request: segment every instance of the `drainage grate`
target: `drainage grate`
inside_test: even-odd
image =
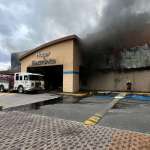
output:
[[[73,150],[73,149],[84,150],[101,150],[114,149],[119,145],[119,149],[125,149],[124,145],[130,148],[135,150],[141,146],[141,140],[149,149],[150,137],[146,136],[142,134],[114,129],[98,126],[89,127],[89,128],[85,127],[80,123],[76,122],[53,118],[36,115],[20,112],[0,112],[0,149],[2,150],[6,149],[13,150],[48,150],[46,149],[53,150],[64,150],[68,149]]]

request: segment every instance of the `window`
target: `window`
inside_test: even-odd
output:
[[[19,80],[19,76],[20,75],[16,74],[16,80]]]
[[[24,80],[28,80],[28,76],[26,74],[24,77]]]
[[[20,76],[20,80],[22,80],[22,76]]]

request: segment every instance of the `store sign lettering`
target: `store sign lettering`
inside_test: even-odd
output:
[[[45,58],[50,56],[51,52],[37,52],[36,55],[38,58]]]
[[[44,60],[36,61],[32,61],[32,66],[48,65],[55,64],[56,64],[56,60],[54,59],[50,59],[48,60]]]
[[[48,59],[47,56],[48,58],[51,54],[51,52],[37,52],[36,54],[37,58],[41,58],[43,60],[34,61],[36,60],[32,61],[32,66],[36,66],[47,65],[56,64],[56,59]]]

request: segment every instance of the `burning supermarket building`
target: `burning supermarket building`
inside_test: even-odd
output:
[[[150,66],[150,44],[149,46],[150,38],[150,20],[149,5],[150,3],[146,0],[142,1],[138,0],[125,0],[106,0],[106,6],[103,10],[102,16],[97,27],[92,33],[86,36],[86,38],[82,41],[83,45],[83,61],[85,65],[89,71],[85,73],[85,76],[88,76],[86,82],[88,89],[97,90],[126,91],[126,84],[129,80],[132,84],[132,90],[137,91],[150,92],[150,82],[149,78],[150,72],[149,70]]]
[[[26,72],[41,73],[45,75],[46,87],[49,89],[58,89],[67,92],[77,92],[84,89],[89,90],[99,90],[122,91],[127,91],[126,83],[130,80],[132,84],[132,91],[150,92],[150,42],[150,17],[148,0],[106,0],[106,5],[103,10],[101,18],[96,28],[88,34],[80,38],[75,35],[64,37],[47,43],[28,51],[20,57],[20,66],[22,72]],[[147,4],[145,9],[145,4]]]
[[[61,90],[64,92],[77,92],[80,90],[99,90],[122,91],[126,91],[126,84],[129,79],[132,83],[132,90],[137,91],[150,92],[150,78],[149,80],[150,72],[150,47],[149,43],[145,43],[142,45],[131,48],[127,48],[116,50],[115,49],[102,51],[95,51],[89,50],[90,46],[85,45],[84,41],[75,35],[64,37],[47,43],[28,51],[22,55],[21,54],[20,60],[21,72],[42,73],[45,77],[46,88],[53,90]]]
[[[114,61],[116,55],[114,54],[113,53],[108,62],[106,58],[106,60],[103,66],[97,67],[99,66],[97,61],[97,66],[95,69],[92,65],[92,69],[89,71],[90,73],[89,77],[87,81],[87,84],[90,89],[99,90],[123,91],[127,90],[126,84],[129,80],[132,84],[132,91],[136,91],[149,92],[150,90],[150,81],[149,77],[150,73],[150,48],[149,44],[145,44],[142,46],[137,46],[132,48],[124,49],[120,52],[118,62]]]

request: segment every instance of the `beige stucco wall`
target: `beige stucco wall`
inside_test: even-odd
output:
[[[46,48],[41,49],[39,52],[41,51],[44,52],[51,52],[51,55],[48,57],[51,59],[56,59],[56,64],[54,65],[73,65],[73,40],[69,40],[71,41],[67,41],[53,45]],[[32,61],[37,60],[35,61],[41,60],[41,58],[37,58],[36,53],[34,53],[25,58],[21,61],[21,70],[22,72],[26,72],[27,71],[27,67],[31,67],[32,65]]]
[[[91,76],[88,81],[88,88],[94,90],[102,90],[119,91],[126,91],[126,82],[129,80],[131,80],[132,84],[132,89],[133,91],[150,92],[150,70],[144,70],[146,71],[141,71],[123,72],[108,72],[106,73],[98,72]]]
[[[79,50],[74,46],[76,44],[74,40],[73,39],[71,40],[65,41],[42,49],[39,51],[37,52],[50,52],[51,54],[48,59],[55,59],[57,63],[52,65],[63,65],[63,73],[64,71],[63,78],[63,91],[66,92],[78,92],[79,90],[79,75],[74,75],[73,72],[78,70],[79,72],[79,65],[80,63],[78,58],[75,57],[78,57],[78,52],[75,51]],[[21,72],[26,72],[28,67],[32,67],[32,61],[38,61],[42,59],[36,56],[36,53],[34,53],[25,58],[21,61]],[[71,72],[69,73],[65,73],[66,71]]]
[[[77,68],[76,70],[76,67],[72,65],[64,65],[63,68],[64,72],[63,77],[63,91],[66,92],[78,92],[79,90],[79,77],[78,73],[77,75],[75,75],[71,72],[78,70]],[[69,72],[71,73],[66,73]]]

